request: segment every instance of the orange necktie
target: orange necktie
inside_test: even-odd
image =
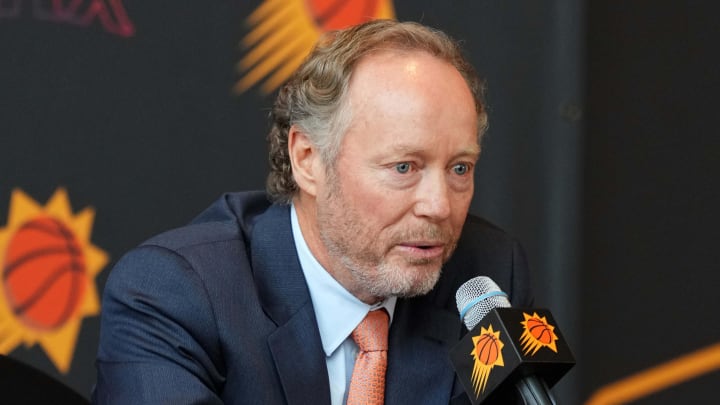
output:
[[[350,383],[350,387],[347,400],[347,405],[380,405],[384,404],[385,374],[387,367],[387,360],[389,317],[384,309],[369,312],[363,320],[350,335],[357,344],[360,350],[356,359]]]

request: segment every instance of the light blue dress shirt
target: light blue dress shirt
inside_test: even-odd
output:
[[[390,316],[391,323],[397,298],[391,297],[380,303],[372,306],[361,301],[351,294],[328,273],[316,259],[311,252],[304,239],[298,221],[295,207],[291,205],[291,222],[293,235],[298,256],[309,290],[318,324],[322,344],[325,354],[330,385],[331,405],[341,405],[346,402],[347,392],[358,348],[350,334],[363,319],[369,311],[381,308],[385,308]]]

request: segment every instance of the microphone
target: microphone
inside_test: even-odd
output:
[[[545,309],[512,308],[506,294],[489,277],[479,276],[468,281],[459,288],[456,294],[457,307],[462,320],[470,332],[451,350],[451,359],[457,374],[473,404],[480,404],[493,393],[514,385],[525,405],[556,405],[550,389],[574,365],[575,361],[550,312]]]

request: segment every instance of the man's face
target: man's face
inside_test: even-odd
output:
[[[318,188],[317,201],[317,229],[325,251],[319,259],[329,272],[354,295],[367,303],[390,296],[412,296],[426,293],[437,283],[442,265],[452,254],[464,223],[473,192],[473,170],[479,154],[477,139],[477,116],[472,96],[464,80],[454,67],[425,53],[413,52],[403,54],[379,53],[364,58],[353,73],[348,94],[353,120],[343,140],[339,155]]]

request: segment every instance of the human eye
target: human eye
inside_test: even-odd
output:
[[[456,175],[462,176],[466,175],[471,169],[471,165],[467,163],[459,163],[454,165],[453,164],[452,170]]]
[[[403,174],[410,172],[411,168],[411,164],[408,162],[399,162],[394,165],[394,168],[398,173]]]

